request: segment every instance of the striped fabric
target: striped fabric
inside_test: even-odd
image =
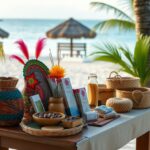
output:
[[[0,121],[8,121],[6,120],[10,121],[13,121],[20,120],[20,122],[23,116],[23,111],[20,111],[16,114],[3,114],[1,115],[0,113]]]
[[[15,89],[16,90],[6,91],[0,91],[0,101],[4,101],[5,99],[5,101],[9,100],[10,101],[11,100],[18,99],[22,98],[22,95],[19,90]]]

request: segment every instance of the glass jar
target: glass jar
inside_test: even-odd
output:
[[[88,97],[89,105],[92,107],[98,106],[98,85],[97,76],[98,75],[94,74],[91,73],[88,78]]]

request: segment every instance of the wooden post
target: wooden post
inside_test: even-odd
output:
[[[70,43],[70,57],[73,57],[73,38],[71,38]]]
[[[147,133],[137,138],[136,143],[136,150],[150,150],[150,132],[147,132]]]

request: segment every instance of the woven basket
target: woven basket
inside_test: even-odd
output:
[[[99,84],[98,87],[98,99],[100,102],[100,104],[105,105],[107,100],[107,99],[111,98],[115,96],[115,90],[113,89],[107,89],[105,84]]]
[[[150,89],[148,88],[144,88],[145,87],[141,88],[136,88],[120,89],[116,90],[116,96],[120,98],[128,98],[132,100],[133,102],[133,108],[140,108],[138,109],[142,108],[140,109],[145,108],[149,108],[150,106]]]
[[[83,127],[83,125],[78,126],[78,127],[67,129],[65,129],[61,131],[47,131],[43,130],[30,127],[23,121],[20,123],[20,125],[23,131],[31,135],[38,136],[46,136],[57,137],[61,137],[73,135],[77,134],[82,131]]]
[[[112,89],[129,88],[138,87],[140,87],[140,80],[139,78],[127,77],[122,77],[116,72],[114,71],[110,73],[109,78],[107,78],[106,83],[107,88]],[[114,74],[115,74],[115,76],[111,76]]]
[[[11,77],[6,78],[8,77],[0,77],[0,89],[7,90],[8,89],[15,88],[17,84],[18,80],[17,78]]]
[[[106,106],[111,107],[117,112],[119,113],[123,113],[128,112],[132,109],[133,105],[133,104],[132,100],[125,98],[122,99],[118,98],[111,98],[107,100],[106,105]]]

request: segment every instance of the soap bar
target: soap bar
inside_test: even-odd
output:
[[[108,107],[104,105],[102,105],[95,108],[95,110],[99,112],[101,114],[106,114],[112,112],[114,110],[110,107]]]
[[[98,119],[99,117],[98,113],[95,111],[88,111],[90,112],[85,112],[84,115],[87,122],[89,121],[93,121]]]

